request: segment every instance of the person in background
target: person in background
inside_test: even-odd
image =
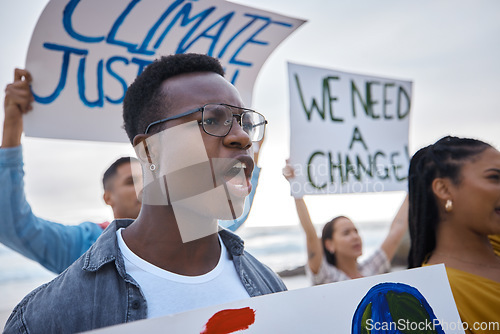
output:
[[[475,139],[451,137],[444,137],[433,144],[421,149],[414,154],[410,162],[409,175],[409,218],[411,245],[409,259],[409,268],[444,263],[457,308],[462,320],[468,324],[468,333],[498,333],[500,325],[500,258],[495,252],[489,236],[497,240],[500,233],[500,152],[488,144]],[[496,321],[497,329],[489,331],[476,331],[475,323],[487,323]]]
[[[388,234],[379,249],[360,264],[357,259],[362,255],[362,240],[354,223],[348,218],[344,216],[337,216],[324,225],[320,239],[312,222],[304,198],[295,198],[295,203],[300,223],[306,235],[306,241],[308,257],[306,271],[311,280],[313,285],[329,283],[385,273],[390,270],[390,263],[401,240],[408,228],[408,198],[406,197],[392,223]],[[283,174],[288,181],[292,182],[295,175],[293,167],[287,163],[283,170]]]
[[[13,311],[4,329],[4,333],[23,332],[37,333],[78,332],[144,319],[168,315],[208,306],[286,290],[285,285],[276,274],[245,251],[243,241],[230,231],[218,228],[217,219],[233,218],[243,212],[244,200],[251,188],[250,177],[253,169],[252,142],[261,140],[267,123],[263,115],[243,107],[243,102],[236,88],[224,78],[224,70],[216,58],[199,54],[177,54],[158,59],[146,67],[127,90],[123,104],[125,128],[142,166],[144,183],[141,210],[136,220],[116,219],[89,250],[58,277],[27,295]],[[189,232],[186,237],[183,232],[186,226]],[[196,234],[200,230],[207,232],[202,235]]]
[[[47,269],[57,274],[63,271],[84,253],[97,239],[110,222],[95,223],[87,221],[77,225],[65,225],[41,218],[35,215],[26,199],[23,179],[24,175],[21,137],[23,130],[23,115],[32,110],[32,103],[34,99],[30,89],[32,78],[28,71],[21,69],[14,69],[14,81],[5,88],[4,110],[5,114],[3,127],[2,144],[0,148],[0,214],[0,243],[25,256],[37,262]],[[103,197],[104,202],[112,208],[114,219],[127,218],[137,218],[141,205],[137,198],[133,182],[140,179],[140,175],[132,175],[131,164],[138,164],[137,159],[132,157],[121,157],[111,164],[105,172],[102,179],[104,192]],[[260,168],[256,166],[251,180],[253,187],[251,192],[246,201],[244,214],[236,220],[220,221],[220,225],[235,232],[245,221],[248,217],[258,183]],[[255,156],[256,164],[258,160],[258,152]],[[262,141],[256,144],[261,145]]]

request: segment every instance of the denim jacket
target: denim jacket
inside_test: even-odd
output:
[[[26,296],[14,309],[4,328],[5,333],[74,333],[147,318],[147,304],[140,288],[133,278],[126,273],[123,258],[117,243],[116,230],[131,224],[132,220],[115,220],[90,249],[64,272],[53,280],[39,287]],[[243,242],[239,237],[227,230],[221,230],[219,234],[232,259],[243,285],[251,297],[287,290],[285,285],[275,273],[244,250]]]
[[[99,225],[88,221],[77,225],[69,226],[42,219],[34,215],[24,193],[22,145],[11,148],[0,148],[0,242],[23,255],[39,263],[47,269],[56,273],[60,273],[86,252],[101,234],[103,230]],[[247,198],[245,204],[245,210],[242,216],[233,221],[219,221],[222,226],[234,231],[242,225],[248,216],[253,200],[257,186],[260,170],[257,166],[253,173],[251,181],[253,186],[252,191]]]

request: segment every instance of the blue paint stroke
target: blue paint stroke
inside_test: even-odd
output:
[[[107,62],[106,63],[106,69],[109,74],[113,77],[120,83],[122,87],[123,93],[121,97],[117,99],[113,99],[106,95],[105,97],[107,101],[113,104],[119,104],[124,101],[123,100],[128,86],[127,87],[127,82],[117,73],[112,69],[111,65],[115,62],[120,61],[124,63],[126,65],[130,64],[129,63],[128,59],[123,57],[118,56],[114,56],[114,57],[109,58]]]
[[[63,51],[63,61],[61,67],[61,72],[58,84],[53,93],[48,96],[44,97],[39,96],[34,92],[32,92],[34,97],[35,101],[42,104],[48,104],[54,101],[58,97],[65,86],[67,78],[70,55],[74,54],[82,56],[86,56],[88,54],[88,50],[80,49],[49,43],[44,43],[43,45],[46,49],[58,51]]]
[[[390,324],[395,323],[390,310],[387,295],[391,293],[400,294],[408,294],[415,298],[418,303],[425,309],[430,322],[435,324],[432,331],[425,331],[428,333],[445,334],[434,312],[425,298],[417,289],[407,284],[387,282],[381,283],[371,288],[363,298],[359,304],[354,314],[351,333],[356,334],[370,333],[371,334],[404,334],[412,331],[401,331],[397,328],[383,329],[372,328],[370,331],[363,327],[362,320],[367,308],[371,309],[370,319],[372,320],[372,324]],[[403,307],[408,305],[397,305]]]
[[[245,42],[243,42],[230,59],[229,63],[242,66],[248,66],[248,67],[252,66],[252,63],[238,60],[236,58],[246,45],[250,43],[261,45],[268,45],[269,43],[265,41],[261,41],[254,38],[270,25],[275,24],[290,28],[292,27],[292,25],[284,22],[274,21],[267,17],[257,15],[249,14],[243,14],[246,16],[253,18],[245,27],[240,30],[238,34],[240,33],[254,22],[257,20],[261,20],[265,21],[265,24],[254,32]],[[225,48],[230,44],[234,37],[226,45],[220,54],[222,54],[225,52]]]
[[[116,40],[116,34],[119,29],[126,18],[132,10],[141,0],[132,0],[125,9],[116,20],[113,25],[106,39],[106,43],[111,45],[115,45],[119,46],[126,47],[130,53],[141,53],[136,51],[137,44]],[[150,55],[155,53],[141,52],[144,54]]]
[[[186,3],[173,19],[166,28],[156,42],[154,46],[155,49],[158,49],[166,36],[170,30],[178,20],[182,17],[180,24],[181,27],[184,27],[188,25],[193,21],[197,20],[188,32],[183,38],[179,44],[175,53],[182,53],[182,47],[191,36],[198,28],[201,24],[216,8],[214,7],[210,7],[199,13],[190,18],[189,16],[191,12],[192,8],[192,3]]]
[[[130,62],[138,65],[138,71],[137,76],[139,76],[143,71],[145,67],[153,62],[152,60],[146,60],[133,57]]]
[[[156,50],[161,42],[156,45],[154,51],[150,50],[146,50],[153,37],[160,26],[165,20],[178,6],[184,2],[184,0],[177,0],[171,4],[163,13],[153,26],[151,27],[141,45],[137,51],[138,53],[147,54],[145,55],[155,54]]]
[[[80,1],[81,0],[71,0],[66,6],[63,11],[63,26],[67,33],[73,38],[80,41],[87,43],[96,43],[101,42],[105,38],[104,36],[96,37],[90,37],[82,35],[78,33],[73,29],[72,22],[72,15]]]
[[[209,56],[213,56],[215,47],[219,40],[223,32],[225,31],[226,27],[236,12],[233,11],[219,18],[216,22],[212,24],[196,37],[189,43],[185,47],[181,46],[184,44],[179,45],[178,49],[179,53],[184,53],[195,43],[201,38],[207,38],[212,40],[212,42],[207,53]],[[219,27],[216,33],[212,35],[208,33],[213,29],[217,27],[218,25]]]
[[[134,42],[120,39],[118,35],[125,22],[139,6],[142,0],[125,0],[123,10],[113,23],[108,33],[101,36],[90,36],[75,30],[73,22],[77,13],[78,7],[84,1],[78,0],[67,0],[62,15],[62,25],[68,36],[76,41],[86,43],[98,43],[103,41],[107,44],[122,47],[127,50],[129,54],[137,54],[149,56],[154,55],[172,30],[186,31],[183,37],[176,47],[174,53],[185,53],[201,40],[208,40],[207,54],[214,57],[218,48],[222,47],[217,57],[221,59],[224,55],[229,58],[228,63],[240,67],[235,69],[230,78],[231,83],[235,84],[241,75],[242,67],[248,67],[253,66],[253,61],[240,59],[245,47],[252,44],[266,46],[270,43],[260,36],[270,25],[275,25],[290,28],[294,25],[284,22],[274,21],[271,17],[256,15],[247,13],[243,15],[250,21],[239,23],[245,26],[235,30],[234,34],[226,42],[222,41],[231,21],[236,19],[236,12],[232,11],[223,13],[215,18],[217,7],[211,6],[198,12],[194,11],[196,0],[167,0],[167,7],[155,21],[146,34],[143,41]],[[114,64],[120,62],[127,66],[134,64],[138,66],[137,75],[141,74],[146,66],[153,61],[134,57],[130,59],[120,55],[115,55],[98,61],[96,70],[97,78],[96,86],[98,97],[93,101],[86,98],[85,91],[90,85],[85,79],[85,69],[90,70],[87,61],[89,50],[49,43],[43,43],[45,49],[62,52],[62,61],[59,81],[53,92],[47,96],[40,96],[33,92],[36,102],[44,104],[50,104],[58,98],[64,89],[68,78],[71,55],[80,56],[77,72],[78,95],[83,104],[88,107],[103,107],[105,102],[116,104],[122,103],[127,87],[126,81]],[[124,93],[120,96],[109,96],[103,92],[103,81],[105,74],[109,76],[120,84]],[[235,51],[231,56],[229,49],[239,39],[243,40],[239,46],[234,46]],[[203,23],[207,23],[207,27],[201,28]],[[155,40],[156,35],[160,36]]]
[[[85,93],[85,71],[86,57],[80,59],[77,76],[78,88],[80,100],[88,107],[101,107],[104,105],[103,80],[103,59],[99,60],[97,68],[97,86],[98,98],[94,101],[90,101],[86,98]]]

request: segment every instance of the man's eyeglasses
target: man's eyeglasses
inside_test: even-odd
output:
[[[187,111],[183,113],[170,117],[153,122],[147,126],[145,133],[146,135],[152,126],[158,124],[183,117],[198,112],[202,112],[202,120],[197,122],[202,125],[202,127],[205,133],[218,137],[224,137],[229,133],[232,127],[234,117],[242,128],[249,136],[251,141],[259,141],[263,138],[267,122],[263,115],[253,110],[220,103],[209,103],[199,108]]]

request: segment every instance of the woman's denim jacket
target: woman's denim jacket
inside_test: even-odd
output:
[[[52,281],[39,287],[26,296],[14,309],[4,328],[4,333],[74,333],[147,318],[147,303],[137,283],[126,273],[123,258],[117,244],[116,230],[131,224],[132,220],[115,220],[90,249],[66,270]],[[243,285],[251,297],[287,290],[285,285],[275,273],[244,250],[243,242],[239,237],[227,230],[221,230],[219,234],[232,259]]]

